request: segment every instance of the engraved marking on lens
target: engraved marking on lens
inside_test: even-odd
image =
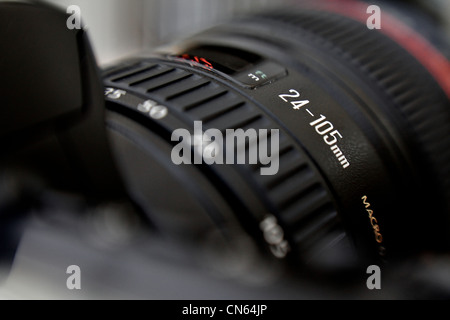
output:
[[[296,98],[300,97],[300,93],[296,90],[295,89],[291,89],[289,90],[290,94],[280,94],[279,96],[284,102],[289,103],[293,106],[293,109],[298,110],[302,107],[310,103],[310,101],[308,100],[291,101],[295,98]]]
[[[287,93],[279,95],[280,99],[284,101],[284,102],[288,102],[292,105],[295,110],[299,110],[301,107],[306,106],[309,102],[309,100],[303,100],[295,101],[291,101],[292,99],[300,97],[300,93],[296,90],[294,89],[292,89],[288,91],[292,94],[287,94]]]
[[[150,113],[149,112],[151,118],[158,120],[162,119],[167,116],[168,112],[168,109],[165,107],[160,105],[154,106],[156,107],[151,108]]]
[[[273,255],[278,258],[284,258],[290,250],[289,244],[284,238],[284,233],[283,229],[279,225],[276,218],[272,215],[268,215],[260,224],[260,228],[263,232],[264,237],[265,241],[269,244],[270,249]]]
[[[257,82],[260,81],[260,78],[255,75],[251,73],[247,75],[249,76],[248,77]]]
[[[367,201],[368,197],[365,195],[360,199],[362,199],[367,213],[368,213],[369,219],[375,235],[375,239],[377,243],[381,244],[383,241],[383,237],[380,231],[380,227],[379,227],[377,219],[373,216],[374,212],[371,208],[370,210],[371,204]],[[383,251],[384,253],[384,247],[382,251],[381,249],[380,252]]]
[[[151,100],[147,100],[142,103],[138,104],[137,109],[139,111],[145,114],[147,114],[152,118],[158,120],[162,119],[167,116],[168,112],[168,111],[167,107],[160,105],[158,105],[156,101]]]
[[[319,119],[316,120],[310,123],[310,126],[315,127],[316,132],[323,137],[325,143],[330,146],[330,150],[333,152],[337,159],[340,163],[343,169],[345,169],[350,166],[350,164],[346,157],[343,153],[341,149],[337,146],[337,141],[344,138],[338,130],[333,130],[334,128],[333,124],[329,121],[325,121],[326,119],[325,115],[320,115]],[[307,108],[307,112],[313,117],[315,116]]]
[[[105,96],[106,96],[111,99],[117,100],[121,98],[121,97],[126,95],[127,93],[126,91],[118,89],[110,88],[106,88],[105,91]]]
[[[150,100],[145,101],[145,102],[138,105],[137,110],[143,113],[147,113],[150,112],[151,108],[152,108],[158,104],[156,102],[151,100]]]
[[[311,127],[315,127],[316,132],[323,137],[325,143],[330,146],[330,150],[333,152],[343,168],[344,169],[350,166],[350,164],[346,157],[343,154],[340,148],[336,144],[338,140],[344,138],[338,130],[333,131],[334,127],[330,121],[325,121],[326,117],[320,114],[320,118],[310,123]],[[291,101],[296,98],[300,97],[301,94],[295,89],[290,89],[288,94],[280,94],[279,96],[284,102],[292,104],[294,110],[298,110],[311,102],[309,100]],[[312,118],[314,115],[309,109],[305,109]]]

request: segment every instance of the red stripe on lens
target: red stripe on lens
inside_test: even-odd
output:
[[[429,41],[409,27],[391,15],[381,10],[381,27],[378,31],[382,32],[401,46],[413,56],[425,67],[438,83],[444,91],[450,100],[450,63],[445,56],[438,51]],[[369,5],[355,0],[343,0],[337,1],[321,2],[318,7],[315,3],[314,6],[340,15],[356,20],[365,24],[370,16],[366,11]]]

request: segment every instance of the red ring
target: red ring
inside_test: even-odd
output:
[[[419,61],[435,79],[446,94],[450,100],[450,63],[445,56],[436,49],[429,41],[405,24],[389,14],[383,11],[381,21],[381,28],[379,31],[383,33],[400,45]],[[366,13],[368,5],[355,0],[342,0],[332,2],[326,1],[315,6],[361,22],[365,24],[370,15]]]

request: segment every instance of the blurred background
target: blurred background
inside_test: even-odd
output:
[[[66,9],[70,5],[76,5],[80,7],[83,21],[90,34],[98,60],[103,64],[133,53],[148,49],[194,33],[210,26],[226,20],[235,15],[250,12],[278,4],[286,3],[290,0],[163,0],[98,0],[94,1],[84,0],[53,0],[47,1]]]
[[[81,10],[82,18],[89,32],[98,61],[102,64],[107,64],[119,58],[166,43],[189,35],[216,24],[227,20],[234,16],[265,9],[282,4],[287,5],[297,0],[129,0],[125,1],[117,0],[51,0],[50,2],[66,9],[69,5],[78,5]],[[440,14],[444,12],[448,19],[442,20],[450,35],[450,0],[392,0],[387,2],[414,2],[420,4],[424,10]]]

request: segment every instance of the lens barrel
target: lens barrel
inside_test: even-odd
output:
[[[350,242],[364,258],[389,260],[431,249],[448,249],[450,202],[450,92],[443,72],[449,68],[450,62],[421,36],[404,26],[400,31],[416,40],[413,45],[391,31],[402,24],[390,17],[381,30],[371,30],[358,18],[353,4],[351,12],[326,6],[258,14],[216,27],[148,56],[128,60],[104,71],[108,117],[107,122],[128,188],[158,228],[166,232],[196,237],[211,228],[218,228],[226,236],[230,229],[242,228],[253,236],[261,247],[278,258],[290,258],[304,262],[314,258],[323,259],[342,254]],[[217,129],[224,134],[229,129],[255,129],[260,134],[234,150],[244,152],[247,160],[260,143],[271,139],[263,130],[279,130],[278,171],[270,175],[261,174],[264,164],[174,164],[170,155],[176,145],[172,133],[181,128],[195,136],[195,121],[202,121],[202,130]],[[439,65],[427,62],[425,57],[432,57]],[[364,11],[358,13],[367,19],[364,6]]]

